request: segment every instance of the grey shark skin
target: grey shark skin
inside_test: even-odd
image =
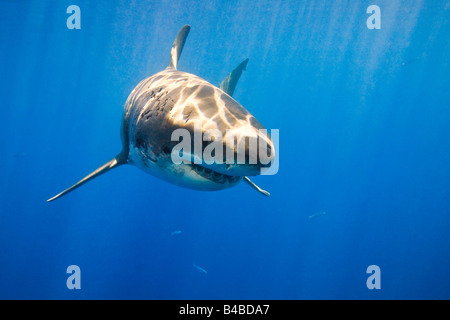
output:
[[[270,194],[256,186],[247,176],[258,175],[264,165],[259,161],[255,164],[220,164],[208,165],[204,163],[174,164],[171,158],[172,149],[179,141],[172,141],[172,133],[177,129],[187,129],[192,137],[197,133],[206,134],[211,129],[218,130],[223,136],[224,155],[228,146],[225,142],[227,134],[234,134],[237,140],[250,136],[255,137],[260,142],[266,142],[270,161],[274,158],[274,148],[269,136],[260,133],[260,129],[265,129],[250,113],[231,97],[237,82],[249,59],[243,62],[224,79],[219,88],[196,76],[176,69],[185,42],[191,26],[185,25],[179,32],[172,46],[170,63],[166,69],[140,82],[130,94],[125,104],[121,127],[122,151],[114,158],[72,186],[47,201],[52,201],[72,191],[92,179],[112,169],[124,164],[132,164],[148,173],[174,184],[188,188],[200,190],[219,190],[235,186],[243,180],[264,195]],[[202,157],[193,151],[192,159]],[[207,146],[209,142],[202,142],[202,151]]]

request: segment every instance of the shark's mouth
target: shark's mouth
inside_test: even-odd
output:
[[[238,176],[231,176],[223,174],[197,164],[192,163],[190,164],[191,170],[192,170],[197,174],[206,179],[214,182],[217,183],[223,184],[228,182],[229,183],[235,183],[239,181],[242,177]]]

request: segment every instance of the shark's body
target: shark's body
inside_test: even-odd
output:
[[[250,113],[231,97],[237,82],[248,61],[246,60],[224,79],[219,88],[197,76],[177,70],[178,60],[191,27],[185,25],[179,32],[172,47],[170,63],[166,69],[140,82],[129,96],[125,104],[121,133],[123,149],[117,156],[69,188],[47,201],[51,201],[71,191],[101,174],[123,164],[133,164],[146,172],[177,185],[198,190],[219,190],[237,185],[242,179],[267,196],[266,191],[260,189],[248,179],[246,175],[258,175],[263,164],[259,163],[209,165],[203,164],[174,164],[171,158],[172,149],[177,142],[172,141],[172,133],[177,129],[184,129],[193,135],[199,132],[205,134],[209,129],[221,133],[225,140],[227,133],[243,137],[252,136],[268,144],[272,157],[274,149],[269,137],[260,134],[260,129],[265,129]],[[192,158],[200,156],[192,153]],[[202,127],[196,127],[199,122]]]

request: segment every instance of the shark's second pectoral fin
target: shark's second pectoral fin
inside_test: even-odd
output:
[[[117,156],[100,167],[70,187],[53,197],[47,200],[48,203],[59,198],[74,190],[89,181],[110,170],[119,166],[127,163],[127,155],[122,152]]]
[[[239,79],[242,74],[242,72],[247,69],[246,68],[247,64],[249,60],[248,58],[243,61],[220,83],[219,88],[231,96],[233,95],[236,86]]]
[[[264,190],[259,187],[246,176],[245,175],[244,180],[245,182],[255,189],[261,193],[266,196],[270,196],[270,193],[268,191]]]

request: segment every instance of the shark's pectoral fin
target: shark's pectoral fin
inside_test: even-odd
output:
[[[119,166],[127,163],[127,154],[121,151],[121,153],[85,177],[70,187],[53,197],[47,200],[48,203],[74,190],[90,180],[91,180],[108,171]]]
[[[180,29],[172,46],[171,52],[171,56],[169,66],[170,67],[177,69],[177,67],[178,61],[181,55],[185,42],[190,30],[190,26],[189,25],[185,25]]]
[[[264,190],[259,187],[254,183],[246,176],[245,175],[244,180],[245,182],[255,189],[261,193],[266,196],[270,196],[270,194],[269,192]]]
[[[236,86],[239,79],[242,74],[242,72],[247,69],[246,68],[247,64],[249,60],[248,58],[243,61],[229,74],[227,76],[224,80],[220,83],[219,88],[231,96],[233,95]]]

